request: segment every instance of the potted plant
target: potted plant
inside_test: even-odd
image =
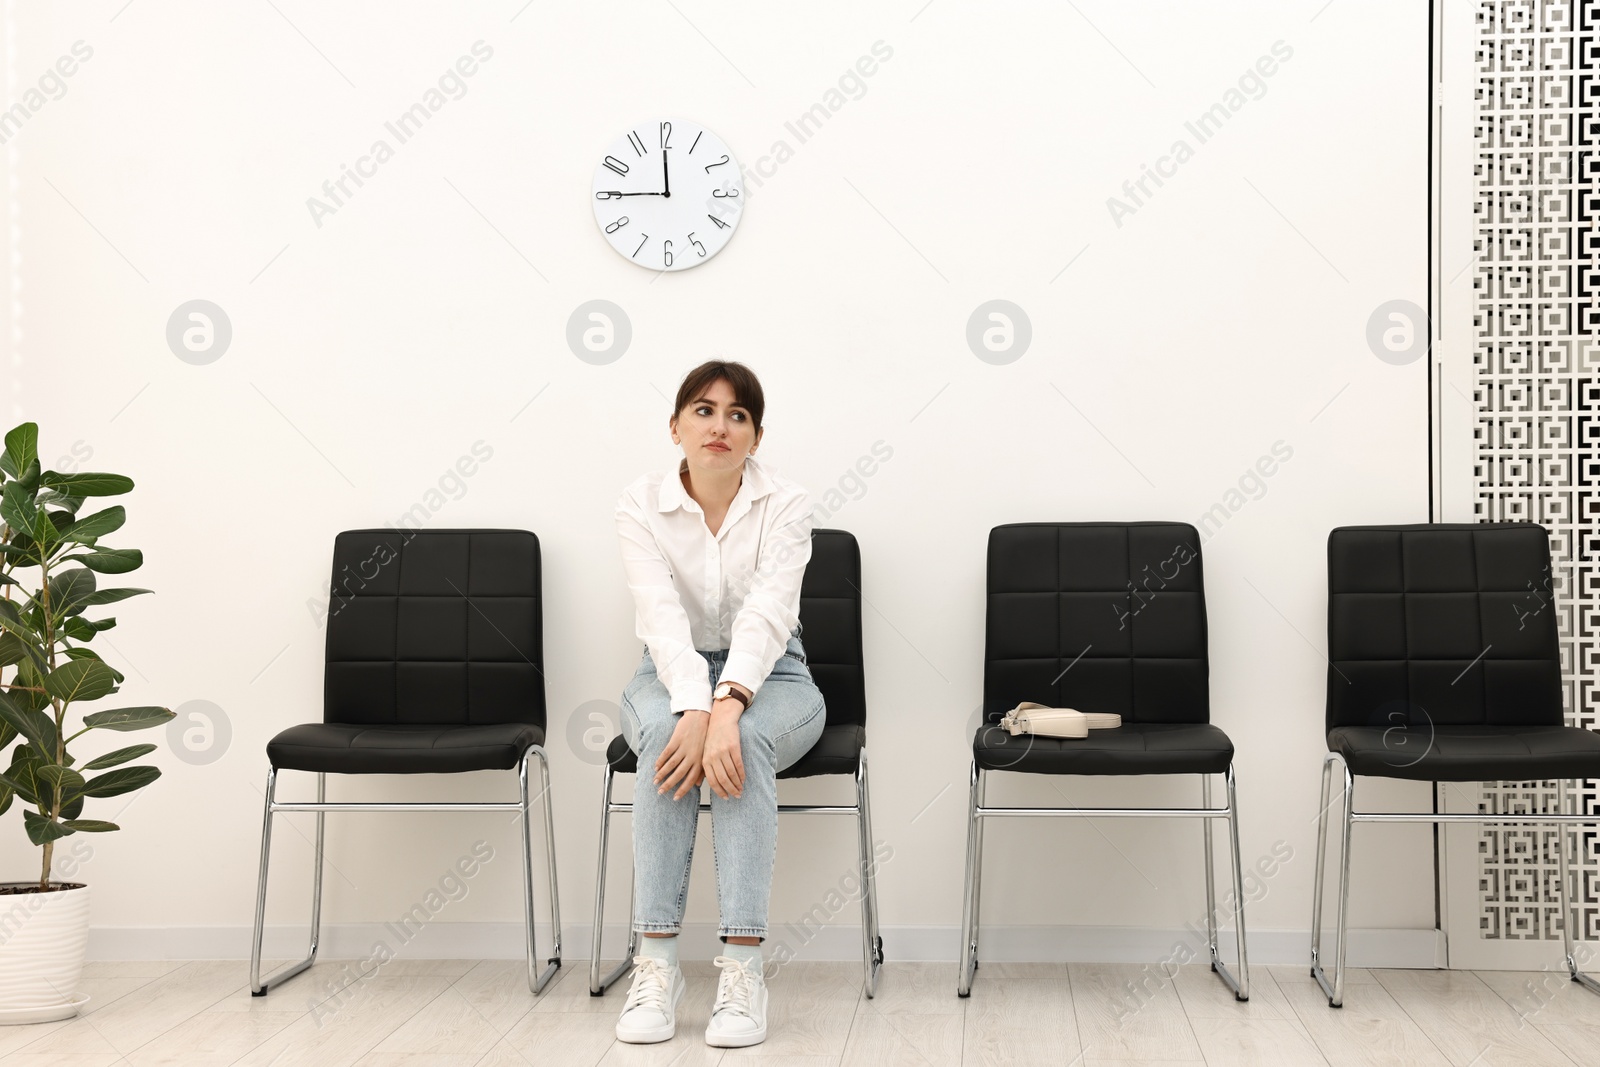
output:
[[[122,575],[143,565],[141,551],[103,546],[99,540],[124,525],[124,507],[114,506],[78,516],[88,498],[126,494],[134,483],[121,475],[40,470],[37,424],[25,422],[6,435],[0,458],[0,765],[0,815],[20,801],[26,835],[42,852],[37,881],[0,883],[0,1022],[36,1022],[73,1016],[88,996],[76,991],[87,945],[89,909],[87,884],[50,880],[55,842],[73,834],[116,831],[116,823],[82,817],[86,799],[118,796],[146,785],[161,775],[158,767],[125,765],[158,747],[147,743],[118,748],[80,764],[67,747],[92,730],[134,731],[154,727],[173,718],[173,711],[158,707],[131,707],[85,713],[76,729],[68,714],[84,704],[115,693],[124,677],[87,646],[97,634],[114,626],[115,618],[89,619],[84,611],[150,591],[137,588],[98,588],[97,575]],[[20,572],[37,572],[25,586]]]

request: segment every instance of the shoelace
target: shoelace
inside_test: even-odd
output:
[[[671,979],[670,969],[665,962],[654,957],[634,956],[636,969],[625,1006],[625,1011],[640,1008],[652,1009],[665,1016],[667,1012],[667,995]]]
[[[713,961],[715,965],[722,969],[717,997],[712,1012],[713,1016],[725,1010],[749,1017],[749,1008],[754,989],[755,973],[749,966],[736,959],[719,954]]]

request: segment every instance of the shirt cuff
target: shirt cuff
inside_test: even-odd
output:
[[[752,702],[761,685],[770,671],[770,666],[764,666],[754,654],[740,650],[730,651],[718,684],[722,682],[733,682],[741,685],[750,691]]]
[[[671,692],[669,705],[671,713],[675,714],[689,710],[709,711],[712,704],[712,688],[706,681],[683,683]]]

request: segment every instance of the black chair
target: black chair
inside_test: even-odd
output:
[[[315,960],[319,938],[325,812],[510,811],[520,814],[528,982],[535,995],[544,989],[561,964],[561,938],[548,764],[544,747],[546,716],[542,647],[541,555],[537,536],[522,530],[458,530],[404,531],[368,529],[336,535],[326,641],[323,722],[292,726],[271,739],[250,972],[251,992],[257,997],[308,968]],[[273,816],[291,810],[317,812],[310,945],[307,957],[262,981],[260,967]],[[521,798],[513,802],[326,802],[326,775],[452,773],[515,769]],[[551,904],[552,954],[542,973],[537,972],[528,766],[535,755],[539,762]],[[279,770],[307,771],[317,774],[317,803],[283,803],[274,798]]]
[[[819,740],[800,760],[778,773],[779,780],[838,774],[854,774],[857,803],[850,805],[778,805],[779,814],[847,814],[856,816],[862,893],[864,985],[867,997],[874,996],[878,973],[884,959],[878,921],[865,742],[866,709],[861,614],[861,568],[859,547],[853,535],[843,530],[813,529],[812,555],[804,573],[799,616],[809,669],[826,702],[826,724]],[[590,995],[599,996],[631,967],[639,936],[632,923],[633,901],[630,897],[628,946],[621,963],[603,979],[600,971],[610,814],[632,811],[632,803],[612,800],[615,775],[637,773],[637,757],[622,734],[609,744],[604,779],[590,975]],[[709,813],[711,803],[703,801],[698,810]]]
[[[1249,992],[1232,742],[1209,718],[1207,631],[1199,536],[1192,524],[1164,522],[1010,523],[991,529],[988,547],[983,717],[973,743],[958,996],[968,997],[978,960],[983,821],[996,816],[1200,817],[1204,831],[1208,943],[1211,967],[1242,1002]],[[1069,775],[1199,774],[1202,788],[1201,808],[988,807],[983,804],[987,772]],[[1009,733],[996,724],[1019,701],[1121,714],[1121,725],[1077,740]],[[1219,956],[1213,881],[1211,819],[1227,818],[1230,835],[1239,977],[1235,979]],[[1227,807],[1211,808],[1210,774],[1226,775]]]
[[[1559,906],[1570,979],[1600,993],[1600,984],[1578,970],[1573,954],[1564,825],[1600,823],[1594,815],[1566,814],[1566,779],[1600,778],[1600,734],[1564,725],[1560,660],[1547,531],[1535,522],[1354,526],[1333,529],[1328,540],[1328,669],[1325,719],[1328,749],[1323,768],[1312,922],[1311,973],[1336,1008],[1342,1006],[1352,825],[1356,822],[1556,824],[1561,833]],[[1425,813],[1358,813],[1353,810],[1354,775],[1437,782],[1558,780],[1559,813],[1523,816]],[[1334,976],[1330,985],[1320,961],[1321,914],[1331,773],[1335,761],[1344,767],[1343,822]]]

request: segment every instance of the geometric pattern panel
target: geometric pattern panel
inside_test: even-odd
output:
[[[1600,719],[1600,408],[1600,32],[1600,0],[1483,0],[1476,8],[1473,309],[1475,518],[1480,521],[1535,521],[1545,526],[1551,536],[1551,574],[1528,591],[1527,610],[1554,613],[1560,638],[1564,708],[1568,725],[1594,729]],[[1483,825],[1479,838],[1480,937],[1507,940],[1559,939],[1558,842],[1568,849],[1576,937],[1600,940],[1600,843],[1588,829]],[[1478,786],[1478,811],[1487,814],[1539,814],[1556,809],[1556,783],[1490,783]],[[1586,779],[1572,794],[1568,810],[1597,811],[1596,781]]]

